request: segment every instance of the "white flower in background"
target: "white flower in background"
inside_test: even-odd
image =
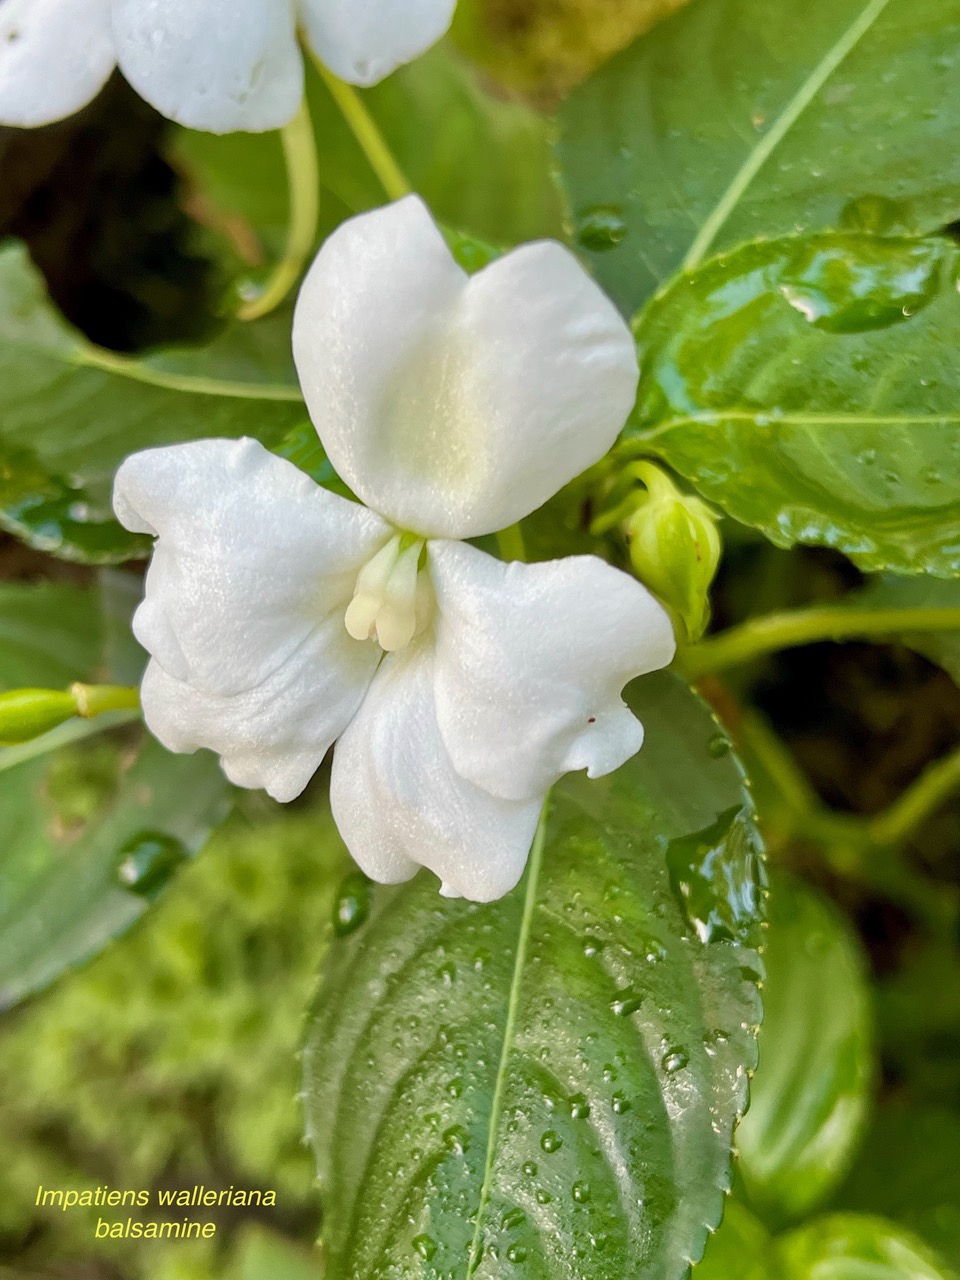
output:
[[[281,128],[296,113],[304,92],[304,74],[297,29],[325,66],[342,79],[363,86],[374,84],[433,45],[449,27],[457,0],[0,0],[0,124],[33,127],[68,117],[94,99],[117,65],[133,87],[162,114],[186,126],[218,133]]]
[[[294,322],[294,352],[308,408],[333,466],[366,506],[335,496],[252,440],[209,440],[137,453],[117,475],[114,506],[125,527],[158,537],[134,630],[152,656],[141,690],[145,717],[153,733],[173,751],[213,748],[233,781],[287,801],[300,794],[334,740],[331,805],[342,836],[359,865],[376,881],[402,882],[423,863],[441,877],[444,893],[489,901],[509,891],[522,875],[546,792],[565,771],[607,774],[640,749],[643,728],[620,699],[626,681],[668,663],[675,646],[668,616],[639,582],[592,556],[536,564],[504,563],[462,541],[512,525],[609,450],[633,405],[638,373],[632,337],[616,310],[563,246],[544,242],[521,247],[469,278],[456,263],[422,202],[412,197],[346,223],[327,241],[303,285]]]

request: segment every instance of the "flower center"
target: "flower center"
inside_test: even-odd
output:
[[[346,610],[345,625],[349,635],[358,640],[376,639],[384,650],[390,652],[402,649],[428,625],[432,611],[432,599],[426,573],[420,573],[420,561],[425,541],[408,534],[397,534],[363,567],[358,575],[353,598]]]

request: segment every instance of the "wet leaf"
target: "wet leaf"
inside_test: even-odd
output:
[[[136,727],[104,733],[106,718],[98,722],[73,721],[25,747],[0,750],[0,1009],[13,1004],[94,953],[138,919],[183,859],[195,852],[225,813],[230,789],[212,756],[172,756]],[[110,676],[108,640],[112,627],[97,592],[49,583],[36,587],[8,584],[0,588],[0,689],[27,684],[53,686]],[[126,665],[123,678],[137,678]]]
[[[744,1105],[759,1010],[756,946],[760,891],[756,830],[736,759],[711,750],[717,725],[687,688],[666,674],[637,683],[632,700],[648,731],[641,755],[607,780],[567,779],[554,790],[542,860],[513,894],[489,907],[442,900],[429,874],[396,889],[374,889],[369,914],[336,943],[308,1026],[305,1065],[308,1120],[325,1198],[325,1242],[330,1280],[450,1276],[635,1278],[680,1279],[717,1222],[730,1174],[731,1127]],[[706,831],[723,819],[708,843],[718,866],[733,849],[726,873],[709,881],[728,904],[686,898],[672,885],[665,858],[670,843]],[[715,915],[733,924],[704,941],[702,925]]]
[[[778,546],[817,542],[841,550],[863,568],[952,576],[960,571],[960,381],[955,353],[960,331],[957,251],[948,241],[835,234],[748,244],[679,280],[645,310],[635,326],[643,373],[637,409],[626,434],[641,448],[662,458],[736,519],[762,530]]]
[[[629,314],[680,267],[694,268],[710,254],[758,236],[845,228],[890,233],[928,233],[954,220],[960,210],[960,161],[952,144],[953,122],[960,107],[960,3],[956,0],[808,0],[799,16],[795,6],[756,0],[697,0],[607,64],[569,99],[561,115],[559,156],[576,234],[605,287]]]
[[[124,457],[138,449],[207,436],[254,436],[271,445],[304,416],[289,350],[290,316],[286,313],[256,326],[232,327],[206,348],[160,353],[142,360],[128,360],[91,346],[61,319],[48,299],[42,279],[19,244],[11,241],[0,247],[0,526],[35,547],[66,559],[94,563],[116,562],[148,554],[149,540],[123,530],[111,515],[110,496],[113,474]]]
[[[764,1024],[760,1036],[760,1066],[751,1089],[751,1107],[738,1130],[739,1167],[752,1200],[772,1219],[801,1219],[836,1187],[853,1157],[864,1126],[874,1070],[874,1044],[865,966],[856,938],[828,902],[799,884],[780,878],[773,881],[770,899],[770,923],[765,946]]]

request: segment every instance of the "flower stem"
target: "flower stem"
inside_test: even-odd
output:
[[[896,844],[902,842],[920,823],[941,806],[955,790],[960,789],[960,747],[952,753],[930,765],[886,810],[869,820],[869,830],[873,839],[882,844]]]
[[[107,712],[123,710],[136,710],[140,708],[139,691],[137,687],[88,685],[75,682],[69,689],[75,701],[78,716],[85,719],[91,719]]]
[[[318,59],[313,59],[321,77],[386,193],[391,200],[397,200],[411,193],[413,189],[400,168],[377,124],[354,87],[341,80],[326,68]]]
[[[307,101],[305,96],[297,113],[281,132],[289,186],[290,218],[285,251],[262,292],[244,304],[237,313],[241,320],[252,321],[270,313],[283,301],[295,284],[316,241],[319,216],[320,192],[319,170],[315,138]]]
[[[708,672],[716,672],[779,650],[818,642],[893,637],[922,632],[960,631],[960,608],[911,608],[878,610],[840,606],[827,606],[774,613],[751,620],[689,648],[682,652],[676,665],[692,680]]]
[[[526,549],[521,525],[517,523],[501,531],[496,534],[497,542],[501,557],[505,561],[526,561]]]

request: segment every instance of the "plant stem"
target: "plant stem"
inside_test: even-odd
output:
[[[960,747],[953,752],[930,765],[886,810],[869,820],[869,828],[872,838],[881,844],[896,844],[901,842],[925,819],[939,808],[960,785]]]
[[[755,658],[787,648],[819,642],[901,636],[919,632],[928,633],[960,630],[960,608],[912,608],[877,610],[839,606],[826,606],[774,613],[753,619],[683,651],[677,661],[678,668],[691,679],[747,662]]]
[[[240,320],[251,321],[270,313],[283,301],[295,284],[316,241],[319,216],[320,192],[319,171],[315,136],[305,95],[297,113],[281,131],[281,135],[289,183],[290,218],[285,251],[262,292],[243,305],[237,313]]]
[[[412,188],[399,166],[377,124],[354,87],[339,79],[314,56],[314,62],[321,77],[386,193],[391,200],[397,200],[411,193]]]
[[[519,522],[501,531],[496,534],[497,542],[501,557],[505,561],[526,561],[526,549],[522,529]]]
[[[70,692],[74,699],[77,707],[77,714],[84,719],[92,719],[107,712],[125,710],[138,710],[140,706],[139,690],[135,687],[119,686],[94,686],[76,683],[70,687]]]

